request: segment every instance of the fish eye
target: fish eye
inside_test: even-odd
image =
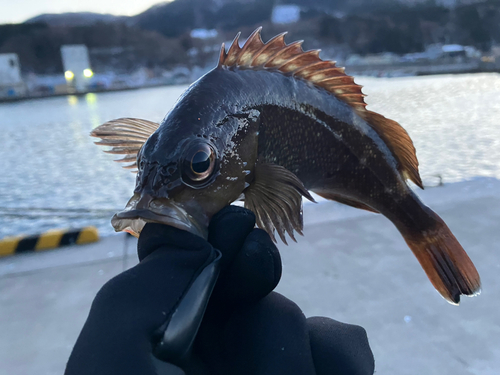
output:
[[[216,157],[214,150],[207,143],[201,143],[190,147],[185,155],[185,158],[183,164],[183,179],[186,184],[194,187],[198,187],[205,182],[212,176],[215,169]]]

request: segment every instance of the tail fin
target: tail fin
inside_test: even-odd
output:
[[[404,235],[405,240],[417,258],[431,282],[443,297],[451,303],[459,305],[460,295],[472,296],[480,294],[480,277],[474,265],[458,241],[444,222],[436,213],[435,215],[436,223],[435,227],[427,231],[419,233],[408,233]]]

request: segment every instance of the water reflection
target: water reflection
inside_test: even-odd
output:
[[[444,182],[454,182],[478,176],[500,177],[500,96],[500,74],[478,74],[472,75],[424,77],[399,79],[393,81],[385,79],[381,80],[368,79],[358,80],[365,85],[364,91],[368,94],[369,109],[382,113],[387,117],[395,119],[405,127],[414,141],[423,177],[439,174],[443,176]]]
[[[113,232],[109,222],[111,212],[122,208],[129,198],[134,185],[134,175],[112,162],[114,156],[103,153],[88,135],[93,128],[108,120],[121,117],[137,117],[160,122],[186,87],[164,87],[111,93],[88,94],[84,96],[71,96],[5,104],[0,104],[0,157],[3,167],[0,176],[0,236],[39,232],[47,229],[96,224],[104,234]],[[500,178],[500,74],[470,75],[393,79],[364,78],[356,80],[364,86],[370,108],[398,121],[408,130],[415,143],[423,177],[435,185],[437,175],[441,175],[445,183],[467,179],[477,176],[491,176]],[[55,208],[62,211],[42,213],[23,208]],[[64,209],[90,209],[111,211],[88,212],[78,211],[64,212]]]
[[[68,95],[67,97],[68,103],[70,106],[77,105],[78,103],[78,97],[75,95]]]
[[[88,93],[85,95],[85,99],[89,107],[92,107],[97,101],[97,95],[94,93]]]

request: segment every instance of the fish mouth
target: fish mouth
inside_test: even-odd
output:
[[[138,238],[146,223],[157,223],[172,226],[192,233],[206,239],[208,238],[208,225],[203,225],[196,218],[191,215],[180,205],[168,199],[154,199],[148,195],[141,195],[135,194],[129,201],[124,210],[117,213],[111,218],[111,224],[117,232],[124,231],[129,233]]]

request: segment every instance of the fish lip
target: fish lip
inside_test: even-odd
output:
[[[125,231],[138,238],[146,223],[157,223],[172,226],[192,233],[206,239],[208,238],[208,229],[198,224],[195,219],[185,212],[182,208],[171,202],[162,205],[162,213],[152,211],[151,209],[136,209],[133,207],[128,207],[124,210],[115,214],[110,221],[116,232]]]

